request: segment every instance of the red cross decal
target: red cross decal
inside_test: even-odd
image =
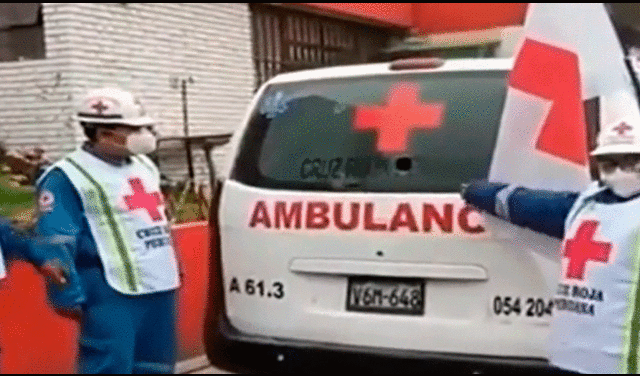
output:
[[[441,125],[445,107],[443,103],[427,103],[419,102],[420,86],[414,83],[402,82],[393,85],[389,90],[385,106],[360,105],[355,107],[355,112],[353,126],[356,131],[376,130],[378,136],[376,146],[381,153],[401,153],[406,151],[410,132],[415,129],[434,129]]]
[[[572,279],[583,280],[585,271],[586,263],[589,261],[604,263],[608,262],[612,247],[611,243],[608,243],[592,240],[599,225],[598,221],[588,220],[581,223],[574,238],[566,241],[564,253],[564,257],[569,259],[569,263],[567,269],[566,278]]]
[[[134,192],[133,196],[132,194],[124,197],[125,202],[130,210],[141,209],[145,209],[152,219],[154,221],[158,221],[162,219],[162,216],[157,207],[162,204],[162,199],[159,192],[155,192],[149,193],[145,192],[144,187],[140,178],[131,178],[129,182]]]
[[[104,110],[108,109],[109,107],[102,102],[102,100],[99,100],[99,101],[91,106],[94,109],[101,115],[103,114]]]
[[[619,136],[620,135],[623,136],[626,132],[632,130],[633,128],[625,122],[621,122],[620,124],[613,128],[611,129],[617,132]]]

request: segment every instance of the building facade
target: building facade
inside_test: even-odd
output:
[[[54,160],[77,147],[84,138],[73,114],[74,107],[85,89],[107,85],[118,85],[140,95],[150,115],[157,119],[160,136],[184,136],[182,84],[185,79],[189,135],[232,134],[241,122],[252,95],[259,85],[279,73],[308,68],[375,61],[381,49],[412,34],[425,34],[450,30],[456,31],[522,23],[527,4],[346,3],[4,3],[0,5],[0,139],[10,148],[41,144]],[[174,149],[160,155],[161,171],[173,180],[182,180],[188,175],[184,150]],[[194,164],[197,181],[207,182],[207,173],[203,152],[194,149]],[[219,167],[225,167],[227,148],[214,149],[214,162]]]
[[[255,87],[249,9],[246,4],[196,3],[35,3],[22,4],[3,4],[5,21],[0,27],[0,139],[10,147],[42,145],[54,159],[77,147],[84,137],[73,115],[74,106],[86,89],[106,85],[117,85],[140,94],[149,114],[158,121],[157,129],[161,136],[183,136],[183,103],[181,93],[181,80],[192,78],[187,85],[189,135],[231,133],[242,119]],[[177,156],[162,164],[163,172],[173,178],[183,178],[186,170],[185,159]],[[35,38],[24,36],[26,28],[40,28],[40,32],[32,30],[31,35],[41,35],[42,44],[25,52],[24,41]],[[194,152],[196,174],[203,179],[206,174],[202,153]],[[222,164],[225,149],[214,150],[215,163]]]

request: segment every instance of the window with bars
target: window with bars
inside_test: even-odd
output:
[[[0,62],[28,60],[31,59],[41,59],[45,57],[42,9],[41,3],[0,3]]]
[[[254,63],[257,77],[257,87],[278,73],[327,66],[362,63],[368,62],[379,53],[381,48],[387,45],[389,38],[402,36],[402,31],[378,28],[276,6],[261,4],[251,4]]]

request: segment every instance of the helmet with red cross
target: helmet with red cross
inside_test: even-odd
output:
[[[77,110],[78,120],[82,126],[101,124],[108,125],[123,125],[135,127],[148,127],[155,123],[151,117],[147,116],[143,107],[139,99],[129,92],[116,87],[106,87],[88,91],[82,99]]]
[[[640,192],[640,118],[635,116],[626,116],[606,127],[600,132],[596,149],[590,154],[596,158],[601,181],[604,185],[608,187],[617,195],[621,197],[630,197],[636,195]]]
[[[596,149],[590,154],[594,157],[612,154],[640,154],[640,118],[633,116],[627,116],[606,126],[601,132],[598,137]]]

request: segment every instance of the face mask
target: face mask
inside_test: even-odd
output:
[[[127,136],[126,145],[127,150],[133,154],[145,154],[153,152],[156,148],[156,139],[152,133],[145,129],[140,132],[133,133]]]
[[[623,171],[619,168],[617,168],[612,172],[607,172],[609,173],[602,172],[602,179],[605,185],[611,189],[615,194],[621,197],[626,198],[640,192],[640,173],[632,171]]]

